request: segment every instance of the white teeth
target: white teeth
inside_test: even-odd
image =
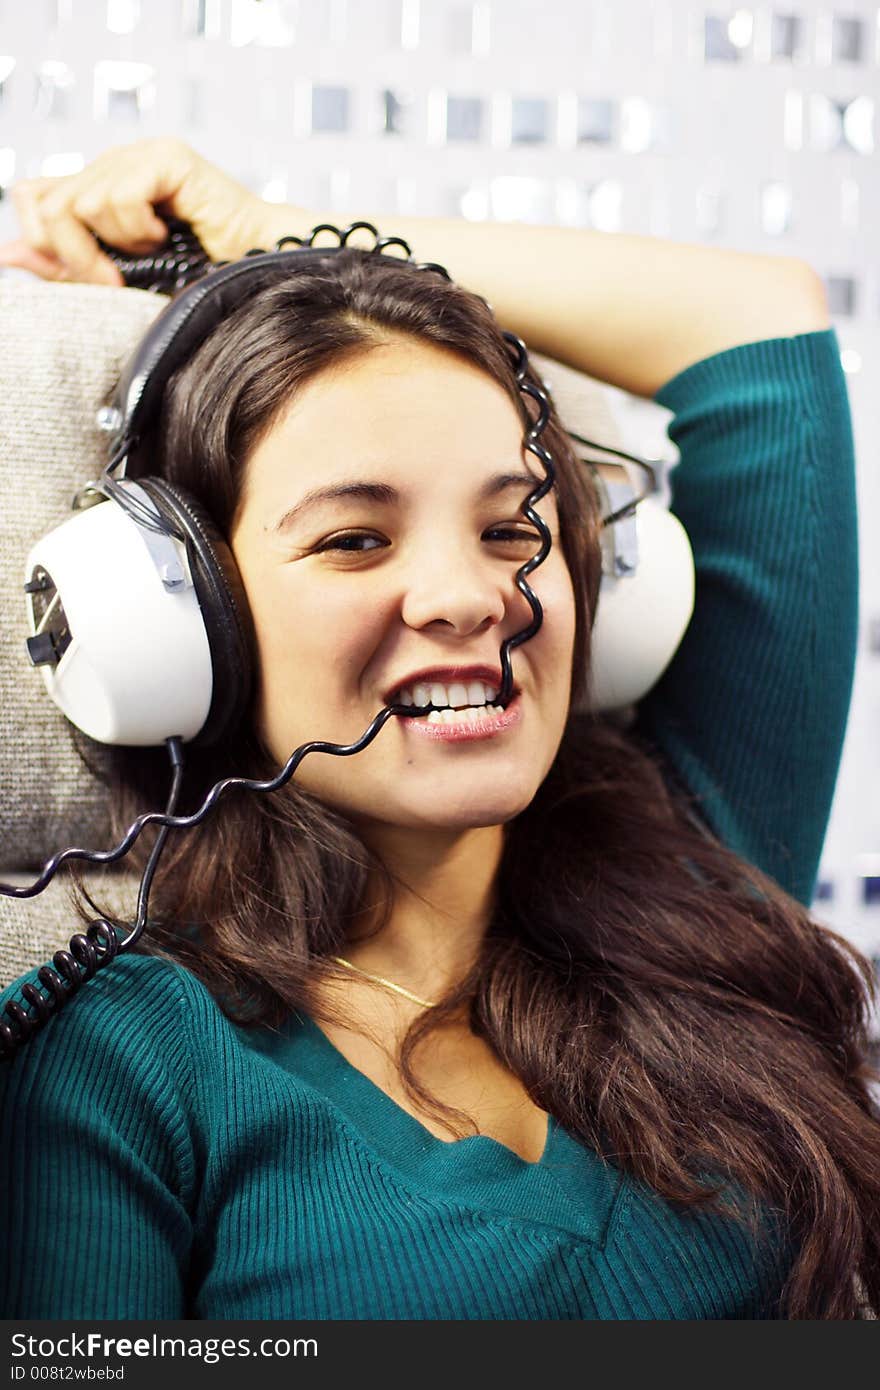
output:
[[[481,681],[474,681],[467,684],[463,682],[453,682],[447,686],[439,682],[417,683],[412,688],[402,687],[391,702],[405,706],[410,705],[420,706],[433,705],[441,709],[445,707],[460,708],[464,706],[481,706],[490,705],[496,700],[498,692],[496,688]]]
[[[488,714],[499,714],[503,712],[500,706],[492,705],[479,709],[451,710],[432,710],[426,717],[426,722],[431,722],[449,724],[460,724],[464,722],[478,723]]]

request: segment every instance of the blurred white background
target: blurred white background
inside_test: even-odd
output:
[[[266,198],[332,210],[386,210],[385,234],[394,232],[393,212],[527,220],[636,232],[804,257],[826,281],[855,418],[861,515],[862,605],[855,695],[815,909],[880,962],[880,800],[873,786],[880,764],[880,556],[873,550],[871,525],[880,512],[880,481],[873,465],[880,434],[877,350],[880,333],[880,190],[874,150],[880,75],[880,6],[863,0],[781,0],[779,8],[681,0],[28,0],[0,0],[0,189],[21,177],[74,171],[107,146],[154,134],[177,134]],[[660,408],[608,391],[630,448],[673,459]],[[16,235],[9,198],[0,201],[0,240]]]

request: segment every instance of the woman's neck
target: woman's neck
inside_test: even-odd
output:
[[[433,1000],[470,967],[488,927],[494,903],[497,874],[503,848],[504,827],[499,825],[454,832],[420,831],[390,827],[372,827],[364,839],[393,875],[396,893],[387,924],[370,939],[358,928],[345,952],[346,958],[364,969],[384,975]]]

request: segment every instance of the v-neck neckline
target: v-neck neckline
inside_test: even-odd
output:
[[[601,1243],[620,1182],[620,1174],[549,1116],[546,1145],[540,1159],[531,1163],[491,1136],[473,1135],[450,1141],[440,1139],[348,1060],[310,1016],[301,1011],[290,1015],[279,1033],[264,1035],[260,1049],[304,1082],[347,1120],[350,1133],[398,1174],[431,1198],[442,1198],[470,1209],[557,1228],[592,1244]]]
[[[422,1146],[438,1145],[443,1149],[451,1149],[463,1144],[483,1143],[493,1146],[507,1156],[507,1160],[526,1167],[536,1167],[548,1162],[553,1145],[555,1126],[554,1116],[548,1114],[545,1140],[541,1155],[536,1162],[524,1159],[508,1146],[493,1137],[485,1135],[470,1135],[460,1139],[447,1141],[434,1134],[415,1116],[398,1103],[391,1095],[369,1077],[340,1051],[320,1026],[309,1015],[300,1015],[305,1029],[310,1036],[313,1046],[323,1051],[337,1078],[350,1089],[355,1089],[365,1102],[382,1109],[398,1134],[402,1135],[404,1130]]]

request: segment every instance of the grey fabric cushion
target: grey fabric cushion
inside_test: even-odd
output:
[[[0,319],[3,329],[3,352],[0,358],[0,656],[0,878],[9,870],[38,869],[57,850],[71,844],[106,848],[108,820],[103,789],[75,752],[66,721],[46,695],[40,674],[30,667],[23,645],[27,632],[22,584],[26,554],[35,540],[67,517],[74,492],[99,473],[106,459],[106,438],[94,423],[98,408],[108,400],[125,359],[166,299],[138,291],[89,286],[50,284],[6,275],[0,278]],[[80,925],[72,910],[62,874],[37,900],[0,899],[0,986],[65,944]],[[137,882],[122,874],[119,888],[120,910],[127,914],[136,900]],[[18,882],[30,882],[34,875],[18,873]]]
[[[107,441],[94,422],[98,408],[109,399],[126,356],[166,300],[144,292],[89,286],[48,284],[0,278],[0,320],[3,326],[3,352],[0,358],[0,585],[0,698],[3,714],[0,754],[0,866],[23,868],[35,867],[71,837],[99,844],[106,835],[106,813],[100,788],[72,749],[67,723],[46,695],[39,672],[30,667],[24,646],[27,629],[22,588],[25,558],[32,543],[67,517],[75,491],[100,473],[107,456]]]
[[[106,459],[106,439],[94,423],[98,408],[108,401],[126,357],[166,301],[157,295],[102,287],[47,284],[34,279],[0,276],[0,301],[4,338],[0,370],[0,693],[3,715],[0,736],[0,880],[13,871],[38,870],[53,853],[71,844],[99,849],[108,847],[108,817],[101,783],[87,771],[73,746],[66,721],[45,694],[40,674],[30,666],[23,648],[27,633],[22,585],[25,556],[35,540],[67,517],[74,492],[99,473]],[[43,896],[26,901],[0,897],[0,986],[47,957],[79,929],[62,875]],[[604,395],[595,382],[568,368],[533,353],[532,359],[557,399],[564,421],[580,432],[613,444],[618,437]],[[124,872],[119,875],[117,911],[127,918],[135,904],[137,883]],[[99,766],[105,754],[95,745],[91,746]]]

